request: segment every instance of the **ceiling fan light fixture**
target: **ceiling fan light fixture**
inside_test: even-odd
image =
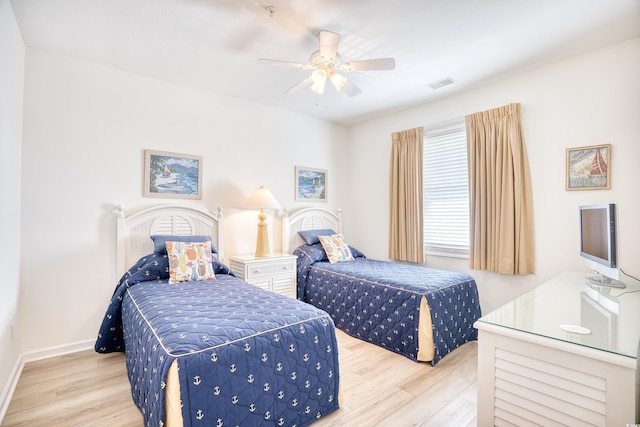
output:
[[[314,70],[311,76],[312,83],[311,89],[318,94],[322,95],[324,92],[327,76],[327,72],[323,69],[319,68],[319,69]]]
[[[336,89],[338,91],[342,90],[346,84],[348,80],[348,79],[341,75],[332,72],[330,76],[330,79],[332,83]]]
[[[327,72],[323,69],[319,68],[319,69],[314,70],[311,76],[312,80],[315,85],[324,85],[325,82],[327,77]]]

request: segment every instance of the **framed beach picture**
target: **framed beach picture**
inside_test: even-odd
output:
[[[579,190],[610,189],[611,184],[610,180],[611,164],[611,144],[570,148],[566,150],[566,190]]]
[[[295,201],[327,202],[327,187],[328,181],[327,170],[299,166],[295,166]]]
[[[144,158],[143,197],[150,197],[197,199],[202,199],[202,156],[191,155],[150,150],[144,150]]]

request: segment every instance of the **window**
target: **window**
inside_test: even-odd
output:
[[[464,118],[452,121],[425,127],[423,160],[424,222],[424,239],[426,254],[458,257],[469,257],[469,202],[466,128]]]

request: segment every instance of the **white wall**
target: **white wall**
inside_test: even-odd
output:
[[[240,210],[246,198],[260,185],[266,185],[282,205],[291,208],[305,206],[293,201],[294,164],[329,169],[329,208],[347,205],[347,190],[337,184],[346,180],[347,128],[300,115],[195,90],[42,51],[27,49],[25,74],[22,203],[22,268],[20,318],[23,328],[23,347],[25,352],[94,339],[117,280],[115,273],[115,220],[110,210],[119,202],[131,208],[175,201],[170,199],[142,198],[142,150],[149,149],[203,155],[203,205],[212,211],[218,206],[224,207],[226,254],[254,252],[257,231],[257,212]],[[280,250],[279,222],[270,214],[272,250]]]
[[[640,276],[640,223],[637,219],[640,211],[640,166],[640,38],[630,40],[541,68],[477,89],[455,95],[365,123],[350,128],[350,206],[345,218],[349,240],[372,257],[384,258],[388,257],[388,181],[391,132],[440,122],[514,102],[522,103],[522,121],[532,178],[534,211],[536,275],[516,277],[469,270],[468,260],[434,257],[427,258],[427,266],[470,272],[477,279],[483,311],[488,312],[562,271],[584,271],[585,267],[578,253],[578,205],[605,202],[617,202],[619,233],[619,264],[630,274]],[[567,148],[598,144],[612,144],[611,176],[612,190],[582,191],[565,191],[565,154]]]
[[[9,391],[11,374],[18,361],[20,352],[20,335],[18,329],[20,325],[16,323],[16,333],[12,340],[11,323],[18,319],[20,247],[20,186],[23,92],[25,47],[16,22],[10,2],[6,0],[0,0],[0,98],[0,235],[2,239],[0,254],[3,264],[0,287],[0,421],[3,416],[3,403]]]

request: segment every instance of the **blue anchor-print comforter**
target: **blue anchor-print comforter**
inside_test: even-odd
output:
[[[481,315],[477,287],[474,279],[466,274],[397,263],[368,259],[360,252],[351,247],[355,260],[330,265],[321,244],[299,246],[294,252],[297,257],[298,298],[328,312],[338,328],[350,335],[375,344],[415,360],[418,356],[418,330],[421,298],[426,298],[432,320],[435,351],[432,366],[456,348],[469,341],[477,339],[477,330],[472,326]]]
[[[163,426],[165,414],[164,397],[167,372],[174,359],[178,364],[184,426],[264,426],[304,426],[338,409],[339,366],[334,324],[328,314],[308,304],[252,286],[234,277],[227,267],[215,261],[216,280],[170,284],[164,279],[166,258],[160,255],[151,255],[140,260],[119,282],[104,320],[95,347],[97,352],[126,351],[126,363],[134,401],[142,412],[146,426]]]

